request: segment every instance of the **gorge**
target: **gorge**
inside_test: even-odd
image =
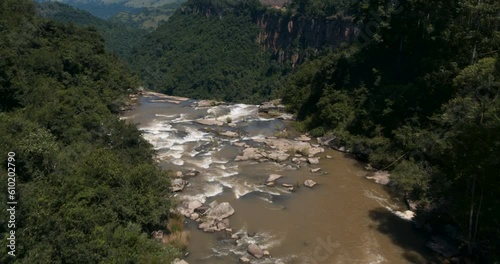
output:
[[[8,162],[0,164],[0,180],[7,182],[15,156],[16,198],[21,203],[16,218],[16,257],[8,255],[4,246],[0,248],[0,263],[235,263],[497,263],[499,259],[500,127],[500,2],[493,0],[396,1],[392,0],[178,0],[61,0],[99,13],[103,19],[61,3],[20,0],[0,0],[0,153],[9,153]],[[0,218],[0,237],[9,238],[6,218]],[[1,195],[0,202],[6,205],[10,196]],[[0,191],[7,194],[5,183]]]

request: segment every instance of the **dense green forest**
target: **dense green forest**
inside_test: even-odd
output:
[[[241,6],[238,1],[220,1],[215,4],[216,1],[193,1],[188,2],[183,8],[175,13],[168,22],[146,37],[142,44],[135,49],[132,58],[132,66],[142,77],[147,87],[169,94],[180,95],[197,98],[214,98],[227,101],[254,102],[270,99],[285,68],[271,60],[270,54],[262,49],[255,41],[258,30],[257,26],[253,23],[251,15],[252,11],[259,7],[258,2],[249,1]],[[208,16],[200,8],[210,8],[214,7],[221,12],[227,8],[232,7],[231,11],[219,16],[215,14]]]
[[[3,161],[0,166],[1,195],[0,203],[7,205],[7,166],[16,172],[16,214],[15,231],[16,245],[15,258],[9,257],[5,243],[0,250],[0,263],[33,263],[170,263],[178,253],[178,249],[148,238],[152,230],[165,230],[171,205],[167,173],[161,170],[152,158],[154,152],[136,127],[119,120],[116,114],[138,82],[115,57],[107,53],[101,36],[93,30],[62,24],[36,17],[34,4],[27,0],[0,0],[0,135],[0,151]],[[7,214],[3,213],[0,219],[0,235],[5,242],[11,231],[7,228]],[[16,153],[10,161],[14,166],[7,164],[8,152]]]
[[[361,24],[361,36],[360,41],[321,58],[309,61],[292,74],[282,88],[282,96],[289,109],[298,115],[300,128],[309,131],[315,136],[328,135],[336,137],[335,144],[351,150],[357,157],[369,162],[376,168],[392,170],[397,189],[409,199],[417,201],[423,212],[432,212],[439,216],[442,222],[459,224],[463,232],[462,249],[464,254],[478,253],[485,262],[498,261],[499,240],[500,180],[498,173],[500,166],[500,61],[499,53],[500,43],[499,21],[500,2],[491,0],[483,1],[404,1],[395,6],[393,1],[377,0],[365,0],[351,5],[349,9]]]
[[[115,0],[63,0],[59,2],[61,2],[72,6],[79,9],[84,10],[99,18],[104,19],[108,19],[120,12],[125,12],[134,13],[139,12],[141,6],[135,6],[127,5],[127,1]],[[48,0],[34,0],[40,2],[58,2],[60,1]],[[141,1],[145,2],[144,0]]]
[[[107,49],[123,58],[125,58],[129,56],[133,48],[138,45],[147,32],[138,26],[125,21],[115,20],[110,21],[95,17],[86,11],[80,10],[58,2],[44,2],[37,5],[37,13],[41,16],[65,23],[72,23],[76,25],[83,26],[93,27],[99,31],[105,40],[105,45]]]
[[[154,30],[159,26],[167,21],[174,14],[175,10],[181,6],[184,0],[180,0],[173,3],[167,4],[161,6],[155,7],[146,7],[142,8],[140,12],[135,13],[125,12],[120,12],[116,14],[116,15],[109,19],[109,21],[114,22],[119,22],[134,26],[138,28],[141,28],[150,32]]]
[[[298,0],[290,2],[284,5],[287,11],[299,16],[306,17],[310,19],[326,17],[330,17],[338,15],[345,15],[352,14],[353,8],[357,1],[349,0]]]

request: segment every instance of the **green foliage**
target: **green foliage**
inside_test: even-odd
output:
[[[142,8],[140,12],[135,13],[127,12],[120,12],[108,20],[111,22],[117,22],[132,25],[137,28],[141,28],[150,32],[154,30],[159,26],[167,21],[174,14],[175,10],[181,6],[184,1],[176,1],[176,2],[157,7],[148,7]]]
[[[179,254],[178,249],[164,245],[148,238],[152,230],[165,229],[171,206],[168,177],[155,163],[152,158],[154,153],[151,147],[141,136],[136,127],[119,120],[115,114],[121,107],[120,103],[138,82],[115,57],[106,53],[102,37],[93,30],[68,26],[35,17],[34,7],[31,1],[5,0],[0,2],[0,94],[0,124],[0,153],[16,152],[16,199],[20,202],[16,216],[16,263],[169,263]],[[6,253],[7,247],[1,247],[0,262],[7,263],[11,261]],[[0,236],[5,240],[6,233],[5,218],[0,217]],[[6,163],[2,162],[0,180],[7,183]],[[7,194],[6,185],[1,186],[0,191]],[[4,194],[0,200],[6,203]]]
[[[330,17],[338,15],[342,15],[349,12],[350,7],[354,1],[350,0],[295,0],[290,3],[288,7],[293,12],[307,18]]]
[[[428,188],[430,179],[429,174],[420,164],[414,161],[404,160],[396,166],[392,172],[391,177],[394,180],[401,186],[402,190],[406,192],[419,191],[424,191]]]
[[[133,24],[128,21],[123,21],[119,19],[107,20],[95,17],[89,13],[58,2],[42,2],[37,7],[37,11],[41,16],[53,19],[60,22],[69,23],[81,26],[93,27],[94,28],[101,33],[105,41],[105,45],[107,49],[122,57],[126,57],[130,55],[132,48],[137,45],[142,38],[146,35],[146,31],[140,27]]]
[[[394,2],[382,0],[365,0],[353,5],[351,10],[360,24],[362,34],[368,35],[366,25],[377,24],[365,43],[355,43],[317,59],[305,63],[289,77],[281,90],[284,104],[298,115],[300,126],[314,134],[334,134],[352,152],[366,158],[375,168],[392,169],[393,179],[399,190],[417,200],[430,201],[437,210],[455,220],[465,233],[468,253],[479,252],[481,262],[494,262],[498,257],[494,248],[498,246],[498,218],[492,215],[500,210],[498,195],[500,183],[497,174],[500,164],[498,159],[500,142],[499,84],[500,72],[498,53],[500,46],[498,21],[499,1],[404,1],[395,6]],[[307,1],[295,1],[293,6],[306,13],[317,5],[304,5]],[[311,14],[326,15],[318,11],[310,11]]]
[[[135,49],[135,53],[132,59],[134,68],[139,72],[148,87],[168,94],[179,95],[196,98],[213,99],[221,99],[227,101],[257,102],[270,98],[281,72],[274,73],[269,71],[270,55],[263,51],[255,41],[259,28],[253,23],[249,13],[252,9],[236,5],[235,9],[240,11],[229,12],[219,16],[189,11],[194,9],[194,3],[188,1],[185,11],[179,11],[171,17],[168,23],[160,27],[145,39],[143,43]],[[227,5],[232,4],[227,2],[215,3],[206,0],[207,8],[217,7],[222,9]],[[203,4],[197,3],[196,8],[202,8]]]

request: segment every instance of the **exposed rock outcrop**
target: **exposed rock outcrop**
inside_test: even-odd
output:
[[[224,125],[224,122],[219,120],[213,119],[198,119],[194,121],[197,122],[199,124],[210,126],[220,126]]]
[[[225,202],[218,204],[218,203],[214,201],[214,202],[210,204],[210,208],[206,214],[207,218],[217,220],[221,220],[230,216],[236,211],[234,209],[229,203]]]
[[[314,168],[310,170],[311,173],[315,173],[320,171],[322,169],[320,168]]]
[[[218,134],[221,136],[233,138],[235,138],[239,137],[239,134],[235,132],[231,131],[223,131]]]
[[[232,215],[235,211],[233,207],[229,203],[225,202],[219,204],[215,201],[208,205],[208,207],[204,208],[201,206],[195,209],[195,213],[191,214],[191,218],[194,214],[198,214],[198,218],[201,222],[197,227],[205,232],[213,232],[227,230],[231,230],[228,217]],[[203,212],[200,211],[200,208],[203,208]]]
[[[284,112],[286,108],[285,107],[282,103],[281,105],[281,101],[280,99],[276,99],[276,100],[265,102],[260,105],[258,109],[259,112],[269,113],[274,112]]]
[[[360,161],[367,162],[368,158],[372,151],[373,150],[364,143],[354,143],[347,147],[347,142],[339,137],[332,135],[327,135],[322,137],[318,137],[317,140],[320,145],[326,146],[341,152],[351,153],[353,155]]]
[[[289,61],[293,66],[302,63],[304,59],[319,52],[325,48],[333,48],[340,47],[341,43],[354,40],[359,33],[359,30],[350,18],[336,17],[307,19],[301,16],[291,16],[278,13],[265,13],[258,17],[256,21],[261,30],[257,38],[257,42],[266,49],[271,51],[278,62],[282,64]],[[295,43],[299,43],[300,46],[308,49],[298,49]]]
[[[242,257],[238,260],[242,263],[250,263],[250,259],[246,257]]]
[[[311,180],[306,180],[305,182],[304,180],[304,185],[310,188],[314,187],[317,183],[315,181]]]
[[[187,184],[187,181],[184,180],[180,178],[176,178],[171,181],[171,188],[173,192],[175,192],[182,191]]]
[[[267,180],[267,182],[273,182],[282,177],[282,175],[276,174],[271,174]]]
[[[308,158],[308,162],[311,164],[319,164],[319,159],[318,158],[314,158],[310,157],[312,158]]]
[[[247,252],[256,258],[260,259],[261,258],[264,256],[264,251],[258,245],[254,244],[250,244],[247,249]]]

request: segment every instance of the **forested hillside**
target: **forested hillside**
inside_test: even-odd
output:
[[[270,59],[270,53],[262,49],[256,42],[256,38],[258,30],[252,19],[252,12],[261,7],[257,1],[247,1],[243,4],[238,1],[221,1],[217,4],[205,1],[190,1],[171,17],[168,23],[160,27],[145,39],[141,45],[137,47],[132,58],[134,69],[139,72],[148,87],[168,94],[179,95],[197,98],[214,98],[228,101],[251,102],[258,102],[270,98],[283,69],[280,65]],[[220,14],[213,13],[208,16],[203,9],[205,5],[209,9],[214,7],[220,10]]]
[[[101,36],[95,31],[37,18],[33,2],[26,0],[1,0],[0,5],[0,132],[0,151],[3,161],[0,166],[1,193],[7,194],[7,165],[15,174],[15,191],[16,209],[15,227],[7,226],[7,214],[3,213],[0,219],[0,235],[4,243],[13,234],[16,242],[15,255],[16,263],[170,263],[179,252],[175,247],[164,245],[148,237],[151,231],[165,229],[170,205],[167,175],[154,163],[152,147],[142,138],[136,127],[120,121],[116,114],[138,82],[116,58],[107,53]],[[15,259],[6,253],[12,250],[4,245],[0,250],[0,263],[10,263]],[[7,195],[0,195],[0,203],[7,205]],[[15,153],[9,161],[8,166],[7,161],[9,152]]]
[[[127,13],[133,15],[139,13],[145,9],[143,8],[156,8],[180,3],[186,0],[34,0],[37,2],[60,2],[82,10],[84,10],[99,18],[104,19],[109,19],[114,16],[120,13]]]
[[[147,32],[136,25],[124,21],[124,22],[117,20],[110,21],[98,18],[85,11],[74,8],[68,5],[57,2],[43,2],[37,5],[37,13],[41,16],[65,23],[72,23],[79,26],[84,26],[93,27],[99,31],[105,40],[105,45],[107,49],[124,58],[129,56],[133,47],[137,46],[141,39],[145,36]]]
[[[350,6],[360,24],[360,41],[326,56],[307,62],[291,75],[282,88],[282,96],[291,111],[295,112],[301,122],[298,126],[316,136],[329,135],[334,147],[349,150],[358,157],[369,162],[376,168],[392,170],[395,183],[401,194],[418,203],[422,212],[433,212],[440,217],[439,223],[454,223],[459,225],[464,235],[461,241],[463,254],[478,253],[487,262],[498,261],[499,236],[500,180],[498,176],[500,148],[500,38],[499,25],[500,1],[405,1],[395,6],[393,1],[367,0]]]
[[[128,12],[135,13],[139,11],[141,7],[135,7],[128,5],[126,5],[126,1],[106,0],[101,1],[87,0],[34,0],[40,2],[61,2],[63,3],[79,9],[84,10],[99,18],[104,19],[108,19],[120,12]]]

